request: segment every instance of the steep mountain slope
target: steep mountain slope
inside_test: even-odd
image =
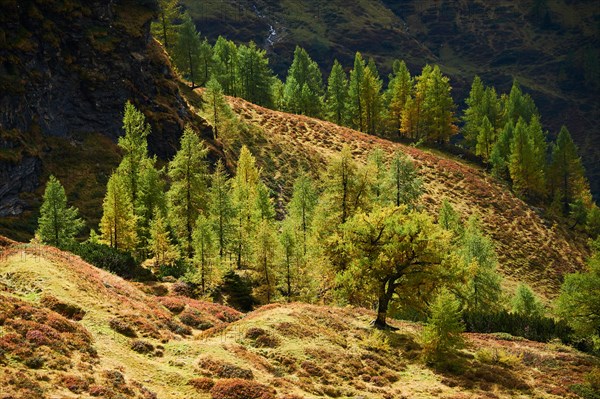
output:
[[[587,0],[523,1],[472,1],[428,0],[334,1],[248,0],[210,1],[184,0],[202,33],[214,40],[219,34],[240,41],[253,40],[267,49],[275,72],[284,77],[296,44],[303,46],[328,74],[335,57],[346,67],[351,67],[355,50],[374,58],[385,76],[389,73],[394,58],[404,59],[413,73],[418,73],[426,63],[436,63],[451,77],[454,98],[462,108],[474,75],[479,74],[486,84],[493,84],[502,92],[509,92],[513,78],[518,78],[526,91],[531,93],[542,114],[544,122],[552,135],[556,135],[563,123],[568,126],[581,150],[595,198],[600,198],[600,136],[598,128],[600,120],[600,70],[598,62],[600,55],[600,9],[596,2]]]
[[[468,164],[463,160],[439,152],[427,151],[392,142],[316,119],[269,110],[236,98],[229,98],[230,105],[242,122],[252,128],[244,129],[243,137],[234,138],[248,145],[257,158],[271,187],[282,197],[289,196],[291,183],[301,168],[311,171],[316,178],[324,169],[327,162],[347,144],[357,160],[364,162],[369,152],[378,147],[389,154],[399,150],[413,158],[425,183],[426,192],[423,202],[427,210],[436,215],[443,199],[447,198],[462,215],[465,221],[472,213],[480,216],[486,231],[495,241],[503,273],[515,280],[526,280],[548,295],[553,296],[565,273],[580,269],[589,255],[585,237],[562,226],[552,223],[541,216],[540,212],[514,196],[504,183],[492,177],[478,166]],[[186,93],[192,104],[202,94],[200,89],[193,94]]]
[[[210,134],[203,122],[188,111],[185,102],[179,93],[167,58],[162,49],[149,35],[150,23],[156,12],[156,2],[122,1],[118,2],[50,1],[9,1],[2,1],[0,22],[0,232],[25,239],[34,229],[40,189],[50,173],[54,173],[63,183],[85,217],[94,224],[100,219],[99,207],[108,175],[118,162],[116,140],[122,133],[122,119],[124,104],[128,99],[145,113],[152,128],[149,145],[151,152],[164,159],[174,155],[185,122],[192,123],[209,138]]]
[[[408,398],[450,397],[454,398],[575,397],[568,387],[581,382],[598,360],[558,344],[541,344],[513,338],[479,334],[465,334],[467,347],[455,361],[458,367],[453,371],[438,371],[428,368],[420,361],[421,349],[418,340],[421,325],[396,321],[397,332],[379,333],[369,328],[368,323],[374,316],[371,311],[353,308],[334,308],[302,304],[267,305],[241,318],[237,312],[226,307],[168,295],[165,284],[135,285],[89,265],[70,254],[47,247],[18,244],[1,238],[0,267],[0,397],[5,398],[196,398],[225,398],[216,393],[219,387],[246,386],[246,397],[261,391],[262,399],[331,397]],[[192,324],[190,314],[202,321],[205,332],[184,326],[182,321]]]

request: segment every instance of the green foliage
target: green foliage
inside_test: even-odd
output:
[[[445,230],[452,232],[458,236],[462,236],[462,231],[463,229],[460,217],[449,201],[445,197],[441,205],[438,217],[438,224]]]
[[[519,119],[523,119],[526,123],[530,123],[533,116],[539,116],[538,110],[529,94],[523,94],[523,93],[517,80],[515,79],[509,95],[505,97],[503,109],[504,109],[504,123],[511,122],[516,125]]]
[[[207,166],[205,161],[208,150],[198,135],[190,126],[186,126],[182,135],[180,149],[169,164],[168,174],[171,181],[171,186],[167,194],[169,206],[169,218],[182,251],[190,259],[193,253],[192,238],[192,232],[200,211],[206,209],[207,177]]]
[[[131,195],[127,185],[127,181],[122,174],[115,172],[111,176],[108,182],[106,195],[103,202],[103,215],[100,224],[100,229],[102,238],[102,242],[107,244],[116,249],[133,250],[137,245],[136,219]]]
[[[503,178],[507,180],[510,178],[508,165],[509,165],[511,150],[511,143],[513,139],[514,131],[514,126],[512,121],[508,121],[500,133],[496,142],[494,143],[490,157],[490,162],[492,165],[492,172],[496,177]]]
[[[530,317],[543,317],[544,313],[544,306],[536,296],[529,286],[521,283],[517,288],[515,295],[512,302],[513,312],[519,315]]]
[[[400,61],[396,60],[393,65],[393,73],[391,74],[386,94],[389,107],[389,113],[388,115],[390,126],[399,136],[402,122],[402,117],[407,101],[409,98],[413,89],[413,80],[407,67],[404,61]]]
[[[234,248],[233,252],[235,253],[237,266],[239,268],[244,268],[248,266],[251,255],[251,240],[253,236],[260,217],[260,211],[256,208],[259,203],[258,198],[258,188],[261,183],[259,179],[260,172],[256,165],[256,160],[245,145],[243,146],[239,157],[235,176],[232,183],[232,197],[234,206],[236,213]]]
[[[292,64],[289,69],[284,91],[284,98],[287,110],[294,113],[317,117],[322,115],[324,87],[323,86],[322,76],[318,65],[313,61],[305,50],[297,46],[294,53],[294,58]]]
[[[509,334],[514,337],[520,337],[531,340],[541,342],[547,342],[557,338],[566,343],[571,342],[571,335],[572,331],[566,323],[562,322],[557,322],[551,318],[540,316],[511,313],[505,310],[491,312],[484,310],[478,311],[463,311],[463,319],[467,332],[488,333],[498,333]]]
[[[393,156],[385,179],[385,192],[384,196],[387,198],[388,202],[396,206],[405,205],[410,208],[415,208],[417,202],[423,193],[423,183],[413,162],[407,156],[400,152],[396,152]]]
[[[266,56],[266,51],[258,48],[254,42],[250,42],[249,46],[243,45],[239,46],[237,54],[238,58],[239,90],[239,96],[255,104],[267,107],[272,106],[273,102],[271,87],[273,79],[272,71],[270,70]]]
[[[205,215],[200,214],[195,224],[193,235],[194,259],[194,264],[196,265],[201,293],[204,294],[213,284],[217,280],[218,276],[217,270],[214,266],[215,254],[215,236],[209,219]]]
[[[442,289],[431,304],[429,309],[430,315],[426,325],[423,330],[423,334],[422,338],[424,354],[427,360],[435,362],[450,354],[464,345],[464,341],[461,335],[465,328],[462,322],[460,310],[460,303],[452,293],[446,289]]]
[[[348,97],[349,122],[351,127],[364,132],[366,129],[366,122],[364,119],[364,113],[363,108],[364,108],[362,91],[366,65],[360,52],[355,53],[354,66],[350,74]]]
[[[162,213],[157,211],[154,216],[150,224],[150,235],[149,246],[150,252],[154,255],[155,265],[157,269],[163,266],[173,266],[177,261],[180,255],[178,249],[172,242],[167,223]]]
[[[380,133],[381,122],[382,104],[383,99],[381,95],[382,85],[382,81],[379,77],[376,67],[372,59],[371,59],[364,71],[364,75],[362,80],[361,97],[363,117],[361,118],[364,124],[366,133],[375,134]]]
[[[517,193],[529,198],[542,198],[545,192],[545,166],[546,146],[545,137],[539,124],[539,119],[534,116],[529,126],[522,117],[518,119],[510,146],[511,152],[509,163],[510,176],[513,183],[513,188]]]
[[[141,281],[154,281],[155,277],[150,271],[140,266],[129,252],[114,248],[104,244],[87,241],[79,244],[73,243],[67,247],[70,252],[81,257],[85,261],[99,268],[109,271],[118,275],[123,278]]]
[[[554,201],[561,204],[561,212],[566,216],[569,211],[569,205],[578,199],[584,199],[589,193],[583,167],[575,145],[567,128],[563,125],[557,138],[555,146],[553,148],[551,161],[549,167],[549,190]]]
[[[561,287],[560,295],[557,301],[557,311],[560,316],[567,321],[580,336],[600,336],[600,238],[591,244],[594,250],[594,254],[589,261],[589,269],[585,272],[575,273],[567,275]]]
[[[189,14],[185,13],[183,17],[183,22],[178,31],[177,40],[171,54],[175,65],[182,74],[184,78],[188,79],[191,83],[191,88],[198,87],[202,74],[202,41]]]
[[[207,82],[205,90],[203,94],[204,106],[208,116],[208,122],[213,126],[214,139],[220,138],[220,135],[223,134],[223,128],[226,121],[232,117],[232,112],[223,94],[222,88],[217,79],[213,77]]]
[[[238,62],[238,47],[231,41],[219,36],[213,48],[213,77],[216,78],[226,95],[237,96],[239,88],[239,77],[237,72]]]
[[[393,297],[398,297],[408,306],[419,307],[438,284],[445,280],[449,283],[452,279],[450,267],[444,270],[442,266],[449,250],[449,235],[434,224],[431,218],[426,214],[412,211],[407,212],[405,207],[391,207],[375,208],[372,212],[358,212],[344,224],[342,234],[334,235],[328,245],[338,245],[350,261],[345,269],[339,270],[338,281],[350,295],[363,300],[378,300],[378,316],[375,324],[379,327],[385,327],[389,303]]]
[[[252,296],[252,289],[251,282],[246,278],[240,276],[232,270],[230,270],[224,274],[221,284],[216,288],[217,295],[217,299],[222,299],[225,304],[238,310],[246,312],[251,310],[255,302],[254,298]]]
[[[67,206],[67,199],[64,188],[58,180],[51,174],[47,183],[38,221],[38,227],[36,234],[39,238],[41,242],[60,247],[67,245],[73,242],[75,237],[81,230],[84,226],[84,222],[78,216],[78,212],[76,208]]]
[[[159,12],[157,21],[152,22],[151,31],[154,37],[160,39],[167,50],[169,50],[174,43],[177,32],[175,24],[180,17],[181,19],[181,12],[178,4],[178,0],[159,0]]]
[[[214,172],[211,177],[211,183],[208,195],[208,210],[210,220],[215,236],[215,243],[220,263],[224,261],[225,255],[233,238],[234,228],[232,223],[235,213],[230,193],[231,185],[221,160],[219,160]]]
[[[328,80],[327,90],[325,104],[327,119],[339,125],[344,125],[348,122],[347,118],[348,80],[343,68],[339,62],[335,60],[331,71]]]
[[[500,300],[502,292],[501,285],[501,277],[496,270],[498,262],[496,254],[491,239],[484,235],[481,230],[481,227],[477,218],[471,217],[469,221],[459,244],[458,254],[462,263],[466,269],[469,277],[468,282],[464,288],[464,307],[469,310],[477,310],[491,312],[498,310],[501,306]]]

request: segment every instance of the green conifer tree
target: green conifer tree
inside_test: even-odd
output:
[[[175,65],[182,75],[191,82],[191,87],[194,88],[198,86],[202,79],[202,62],[201,55],[202,41],[194,23],[187,12],[183,15],[183,24],[179,27],[179,31],[177,36],[177,40],[173,49],[172,56]]]
[[[348,81],[345,73],[340,63],[336,59],[335,61],[328,79],[325,107],[327,112],[327,119],[339,125],[345,125],[348,119],[347,112],[348,86]]]
[[[73,242],[75,237],[81,230],[84,226],[83,220],[78,217],[78,211],[76,208],[67,206],[67,199],[64,188],[59,181],[51,174],[44,193],[43,202],[40,209],[40,216],[38,220],[38,227],[36,234],[42,242],[58,247],[64,246]]]
[[[179,150],[169,164],[168,173],[171,182],[171,186],[167,194],[169,209],[169,218],[182,251],[187,258],[192,258],[193,253],[192,236],[194,225],[201,210],[206,210],[206,189],[207,171],[206,158],[208,150],[198,135],[190,126],[186,126],[183,133]]]

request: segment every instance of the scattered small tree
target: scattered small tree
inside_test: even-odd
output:
[[[423,343],[425,358],[429,361],[436,362],[460,348],[465,344],[461,334],[464,330],[460,308],[460,303],[452,293],[447,289],[443,288],[435,298],[429,308],[430,314],[428,321],[423,330]]]
[[[513,312],[522,315],[530,317],[542,317],[544,314],[544,306],[536,296],[529,286],[525,284],[520,284],[517,288],[517,290],[513,299]]]
[[[74,237],[79,233],[84,226],[83,220],[78,217],[78,211],[76,208],[67,206],[67,199],[64,188],[61,184],[58,179],[51,175],[46,186],[42,205],[40,211],[40,216],[38,220],[38,228],[36,234],[42,242],[58,247],[61,247],[74,241]]]

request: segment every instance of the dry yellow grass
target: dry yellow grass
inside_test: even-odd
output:
[[[464,334],[469,346],[454,360],[454,371],[440,371],[426,367],[421,360],[420,324],[392,321],[399,331],[381,332],[368,328],[374,312],[358,308],[337,308],[296,303],[267,305],[232,323],[224,321],[203,332],[195,330],[190,334],[177,334],[163,327],[168,320],[175,323],[182,306],[201,308],[207,317],[220,317],[225,312],[232,321],[238,317],[236,312],[225,307],[167,295],[156,298],[151,292],[160,292],[156,285],[133,284],[89,265],[72,255],[48,247],[17,244],[0,238],[0,286],[2,290],[0,297],[0,390],[5,397],[67,398],[120,395],[126,398],[159,398],[211,398],[210,394],[202,388],[218,381],[227,385],[230,377],[247,378],[276,390],[276,398],[358,397],[373,398],[500,398],[529,397],[550,398],[575,397],[568,389],[569,385],[582,382],[597,360],[565,347],[520,340],[503,340],[485,334]],[[128,321],[140,339],[154,346],[155,350],[145,354],[135,352],[131,346],[134,339],[115,332],[109,325],[114,318]],[[49,295],[58,301],[78,305],[86,313],[81,321],[68,320],[48,309],[44,297]],[[44,358],[41,365],[31,361],[37,357]]]

